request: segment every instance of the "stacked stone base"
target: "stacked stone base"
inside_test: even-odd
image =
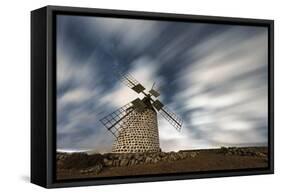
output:
[[[142,112],[133,111],[126,119],[122,124],[122,129],[119,134],[115,142],[114,141],[112,152],[115,153],[133,153],[156,152],[160,152],[159,139],[157,119],[157,113],[152,109],[147,109]]]

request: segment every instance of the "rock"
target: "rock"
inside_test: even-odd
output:
[[[169,159],[168,155],[167,155],[163,157],[162,156],[162,161],[168,161]]]
[[[130,166],[135,165],[135,161],[137,161],[135,159],[131,159],[129,163]]]
[[[134,155],[135,154],[132,154],[128,153],[126,157],[128,158],[126,159],[132,159]]]
[[[197,155],[197,153],[195,152],[191,152],[190,155],[191,158],[195,158]]]
[[[146,157],[145,162],[147,164],[151,162],[152,158],[150,157]]]
[[[165,157],[167,155],[163,152],[160,152],[159,155],[161,157]]]
[[[228,148],[226,147],[221,147],[220,150],[220,152],[224,154],[228,153]]]
[[[176,160],[179,160],[180,159],[180,155],[181,154],[177,153],[175,155]]]
[[[171,161],[175,161],[176,159],[176,158],[174,154],[170,154],[172,155],[169,155],[169,160]]]
[[[141,155],[139,153],[135,153],[134,155],[134,159],[136,159]]]
[[[157,158],[158,162],[162,161],[162,159],[159,155]]]
[[[113,161],[111,160],[104,160],[104,165],[107,166],[112,166],[113,165]]]
[[[120,163],[120,166],[127,166],[129,162],[129,160],[127,159],[122,159]]]
[[[158,161],[157,157],[156,159],[155,157],[152,161],[152,163],[157,163]]]
[[[267,155],[261,152],[258,152],[257,151],[256,156],[261,157],[267,157]]]
[[[84,172],[85,174],[85,170],[80,170],[79,172],[83,174]]]
[[[108,163],[109,159],[108,158],[104,158],[103,161],[104,163]]]
[[[137,158],[136,156],[136,160],[141,161],[145,158],[141,155],[140,154]]]
[[[97,174],[101,172],[103,168],[104,167],[100,164],[99,164],[95,165],[95,166],[88,169],[88,172],[95,174]]]
[[[186,154],[184,152],[180,152],[179,154],[178,152],[179,157],[181,160],[186,158]]]
[[[97,174],[101,172],[103,168],[103,165],[102,164],[98,164],[94,166],[89,168],[80,170],[79,172],[83,174],[89,174],[87,173]]]
[[[112,165],[113,166],[118,167],[120,164],[120,160],[113,160]]]
[[[124,159],[124,156],[125,155],[121,154],[118,156],[118,160],[122,161],[120,160]]]

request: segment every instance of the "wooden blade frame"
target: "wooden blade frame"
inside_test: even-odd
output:
[[[159,112],[173,127],[178,131],[180,131],[182,126],[183,121],[182,120],[181,118],[171,111],[165,106],[159,110]]]
[[[120,76],[120,78],[121,82],[125,84],[127,86],[135,91],[135,92],[140,93],[144,91],[145,89],[145,87],[140,84],[132,75],[128,73],[126,74],[119,72],[116,73]]]
[[[133,105],[131,102],[127,104],[116,110],[110,114],[106,116],[101,119],[100,120],[103,125],[117,138],[117,137],[119,133],[123,128],[122,121],[123,120],[134,110]]]
[[[152,104],[154,108],[156,108],[157,111],[161,110],[164,106],[159,100],[155,100],[155,102],[154,100]]]
[[[148,92],[156,98],[160,96],[160,93],[153,89],[152,89]]]

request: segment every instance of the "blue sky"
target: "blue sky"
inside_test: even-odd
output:
[[[97,152],[109,152],[114,139],[99,121],[99,119],[136,98],[141,96],[125,86],[114,76],[113,67],[118,67],[131,74],[149,90],[154,82],[161,94],[160,100],[183,119],[183,126],[180,134],[170,124],[159,115],[158,120],[160,139],[160,147],[165,151],[188,149],[211,148],[223,146],[267,145],[268,125],[267,89],[268,30],[264,27],[177,22],[76,16],[65,16],[59,15],[57,19],[57,149],[67,151],[90,150]]]

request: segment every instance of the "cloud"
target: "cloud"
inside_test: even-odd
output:
[[[177,96],[177,100],[185,102],[185,109],[194,110],[188,116],[190,120],[189,126],[194,129],[199,137],[211,142],[209,146],[217,146],[225,144],[229,145],[234,144],[260,143],[267,144],[267,139],[263,133],[259,133],[258,128],[259,123],[257,119],[263,120],[264,131],[267,130],[267,70],[267,31],[262,29],[257,33],[251,36],[245,35],[237,36],[240,29],[235,27],[198,45],[188,51],[197,59],[179,76],[182,83],[189,83],[183,91]]]
[[[118,47],[123,49],[126,48],[132,49],[132,48],[136,51],[141,51],[146,47],[150,45],[153,40],[156,39],[160,32],[163,25],[159,24],[160,22],[151,21],[147,20],[129,19],[125,20],[116,18],[88,18],[88,23],[91,30],[92,25],[92,30],[100,35],[102,39],[113,39],[119,42]]]
[[[161,149],[165,151],[216,147],[224,145],[262,145],[267,143],[267,43],[267,29],[260,27],[237,26],[156,21],[92,17],[60,16],[58,20],[57,65],[57,118],[58,149],[69,150],[92,150],[98,152],[106,152],[111,150],[111,145],[114,140],[111,134],[100,124],[99,119],[136,98],[142,98],[143,94],[137,94],[114,77],[113,66],[117,64],[137,79],[149,91],[154,81],[161,94],[159,99],[172,110],[183,118],[184,125],[180,134],[163,118],[159,115],[158,120]]]
[[[90,90],[83,88],[79,88],[71,90],[70,91],[66,93],[61,97],[58,100],[60,105],[64,104],[73,103],[80,103],[91,98],[93,96],[93,92],[90,91]]]

